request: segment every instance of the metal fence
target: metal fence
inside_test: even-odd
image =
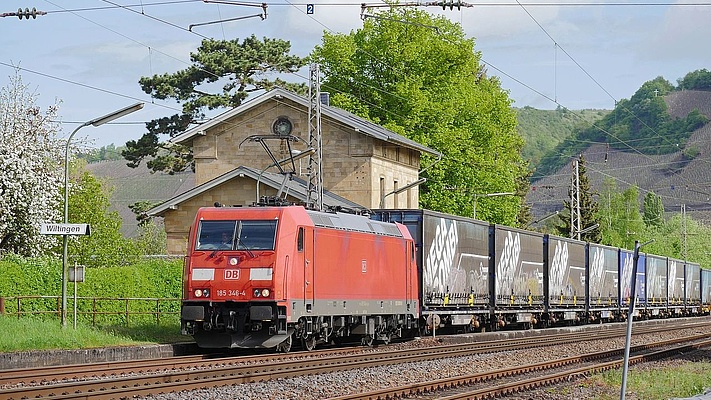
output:
[[[177,298],[110,298],[88,297],[76,297],[76,309],[74,303],[75,297],[68,298],[67,315],[94,326],[105,324],[124,324],[153,321],[156,325],[166,320],[172,321],[179,317],[181,300]],[[20,318],[29,316],[54,317],[61,318],[61,296],[11,296],[7,297],[0,297],[0,315]]]

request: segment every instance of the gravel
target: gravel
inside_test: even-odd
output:
[[[145,399],[158,400],[193,399],[197,398],[217,400],[249,399],[298,400],[320,399],[431,380],[495,370],[515,365],[536,363],[583,353],[594,352],[624,347],[625,338],[583,342],[515,351],[506,351],[466,357],[444,358],[436,360],[315,375],[281,379],[274,381],[236,385],[151,396]],[[606,387],[592,385],[581,379],[578,384],[552,387],[529,392],[522,396],[511,396],[506,398],[518,400],[548,400],[595,399],[605,395],[612,398],[619,397],[619,389],[612,390]],[[650,334],[640,338],[633,338],[633,345],[668,339],[689,333],[689,329],[665,333]],[[399,346],[430,346],[445,339],[433,339],[429,338],[416,340]],[[630,400],[640,400],[633,392],[625,397]],[[668,361],[652,363],[663,368]],[[667,363],[679,363],[676,359]]]

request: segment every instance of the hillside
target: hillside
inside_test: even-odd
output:
[[[522,151],[522,157],[533,165],[538,165],[543,155],[550,152],[560,143],[571,135],[575,130],[579,130],[589,126],[594,122],[602,118],[610,112],[609,110],[578,110],[572,111],[560,108],[553,110],[540,110],[528,107],[517,109],[518,131],[526,142]]]
[[[126,236],[131,237],[135,236],[137,229],[136,215],[127,206],[140,201],[149,201],[156,204],[164,201],[195,186],[195,181],[193,172],[187,172],[171,175],[164,173],[153,173],[143,164],[137,168],[131,168],[126,165],[126,160],[118,160],[116,161],[102,161],[88,164],[87,169],[95,176],[106,182],[113,190],[110,200],[111,204],[111,210],[117,211],[123,220],[121,232]]]
[[[641,197],[650,190],[661,197],[667,212],[679,212],[683,204],[687,210],[696,219],[707,222],[711,219],[711,125],[707,123],[698,129],[694,130],[686,142],[680,143],[677,151],[661,154],[647,154],[627,148],[620,150],[602,143],[588,144],[582,152],[586,161],[587,175],[594,190],[599,190],[605,178],[614,178],[620,191],[632,185],[638,185]],[[532,183],[532,189],[527,197],[535,217],[540,217],[563,208],[563,201],[569,197],[568,193],[571,180],[571,166],[569,160],[562,168]],[[683,118],[691,112],[696,110],[707,117],[711,118],[711,91],[674,91],[663,97],[671,118]]]

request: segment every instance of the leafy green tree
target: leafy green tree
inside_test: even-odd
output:
[[[711,228],[700,223],[689,217],[684,218],[678,213],[661,223],[661,226],[648,230],[646,235],[644,241],[655,240],[643,248],[645,252],[662,255],[684,260],[684,259],[699,263],[704,267],[708,268],[711,263],[711,254],[708,250],[708,237],[711,236]]]
[[[580,207],[580,229],[583,230],[599,223],[598,210],[598,205],[592,196],[595,194],[592,190],[586,172],[584,156],[581,153],[578,158],[578,183]],[[577,231],[572,230],[571,223],[572,204],[570,199],[564,201],[564,210],[558,215],[562,225],[557,225],[557,233],[562,236],[571,237],[571,232],[573,232],[573,236],[577,238]],[[583,233],[579,239],[596,243],[600,243],[601,237],[600,229],[596,228]]]
[[[179,172],[193,167],[192,151],[184,146],[170,145],[160,141],[161,134],[172,137],[185,131],[191,123],[205,118],[206,110],[238,107],[250,93],[279,86],[295,91],[303,91],[305,86],[286,82],[278,78],[268,79],[269,74],[295,72],[306,63],[302,58],[289,54],[291,45],[288,41],[265,38],[261,40],[252,34],[240,43],[239,39],[231,40],[204,39],[195,53],[191,53],[192,65],[184,70],[141,78],[139,82],[143,91],[155,98],[163,100],[171,98],[182,103],[182,113],[153,120],[146,124],[148,131],[139,140],[127,142],[122,154],[130,167],[136,167],[148,156],[147,166],[154,171]],[[221,84],[221,90],[216,93],[212,90]]]
[[[607,245],[629,249],[633,249],[635,241],[644,241],[646,234],[645,224],[640,212],[639,193],[637,186],[632,186],[620,193],[614,181],[610,180],[606,180],[600,196],[600,209],[598,215],[601,222],[602,243]]]
[[[653,192],[649,192],[644,196],[643,209],[643,218],[645,225],[649,228],[660,227],[664,221],[663,220],[664,207],[660,196],[655,195]]]
[[[701,69],[694,71],[687,74],[683,78],[678,80],[678,90],[711,90],[711,72],[706,69]]]
[[[22,255],[35,255],[47,253],[57,242],[56,237],[39,234],[40,223],[61,221],[60,209],[62,202],[60,189],[63,185],[63,170],[62,166],[64,151],[63,143],[58,137],[57,117],[58,105],[50,106],[44,113],[37,105],[37,95],[30,92],[19,75],[14,75],[6,87],[0,88],[0,253],[7,252]]]
[[[600,224],[601,240],[600,244],[615,245],[623,241],[615,225],[617,216],[615,213],[616,208],[612,205],[617,201],[619,190],[613,178],[607,178],[603,181],[598,200],[598,219]]]
[[[347,34],[324,34],[321,45],[314,49],[311,59],[319,64],[324,76],[321,89],[331,93],[331,103],[441,152],[444,158],[432,166],[433,160],[425,156],[421,162],[427,182],[420,187],[420,207],[462,215],[473,215],[475,195],[518,191],[519,178],[528,174],[528,166],[521,156],[523,140],[516,130],[516,117],[509,97],[497,78],[488,76],[472,39],[467,39],[461,27],[442,16],[434,16],[424,11],[405,8],[392,8],[364,21],[362,28]],[[515,226],[522,199],[516,196],[498,196],[489,198],[477,198],[476,218]]]
[[[136,242],[142,254],[149,255],[161,255],[167,253],[167,236],[163,227],[158,225],[155,220],[148,216],[146,212],[158,204],[150,201],[139,201],[128,206],[136,215],[136,219],[138,222],[138,236]]]
[[[109,200],[110,191],[103,186],[102,182],[76,164],[70,175],[69,218],[69,223],[85,223],[90,224],[91,234],[87,236],[70,236],[68,251],[71,261],[88,266],[97,267],[119,266],[129,262],[134,262],[139,253],[135,244],[129,239],[123,237],[120,231],[122,220],[116,211],[109,211],[110,204]]]
[[[167,235],[164,228],[156,223],[154,219],[138,225],[138,235],[135,242],[140,254],[145,255],[163,255],[167,254]]]

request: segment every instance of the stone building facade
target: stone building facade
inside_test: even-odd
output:
[[[307,99],[282,89],[274,89],[176,137],[171,141],[192,147],[195,164],[196,189],[178,196],[149,211],[149,215],[164,217],[170,254],[184,254],[189,227],[199,207],[213,205],[215,201],[228,205],[249,206],[257,200],[257,185],[259,181],[259,195],[275,195],[280,185],[279,178],[261,179],[278,171],[273,161],[288,158],[289,152],[296,153],[307,149],[309,138],[309,104]],[[322,171],[324,203],[357,208],[418,208],[418,188],[416,184],[397,194],[392,192],[418,181],[421,154],[439,155],[436,151],[347,112],[325,104],[321,108],[322,154]],[[295,160],[294,185],[308,180],[308,158]],[[290,134],[298,140],[284,140],[275,125],[291,126]],[[305,191],[293,190],[293,201],[305,201]],[[241,165],[254,173],[232,174]],[[267,146],[273,155],[273,160],[262,146]],[[291,164],[287,163],[284,168],[291,169]]]

